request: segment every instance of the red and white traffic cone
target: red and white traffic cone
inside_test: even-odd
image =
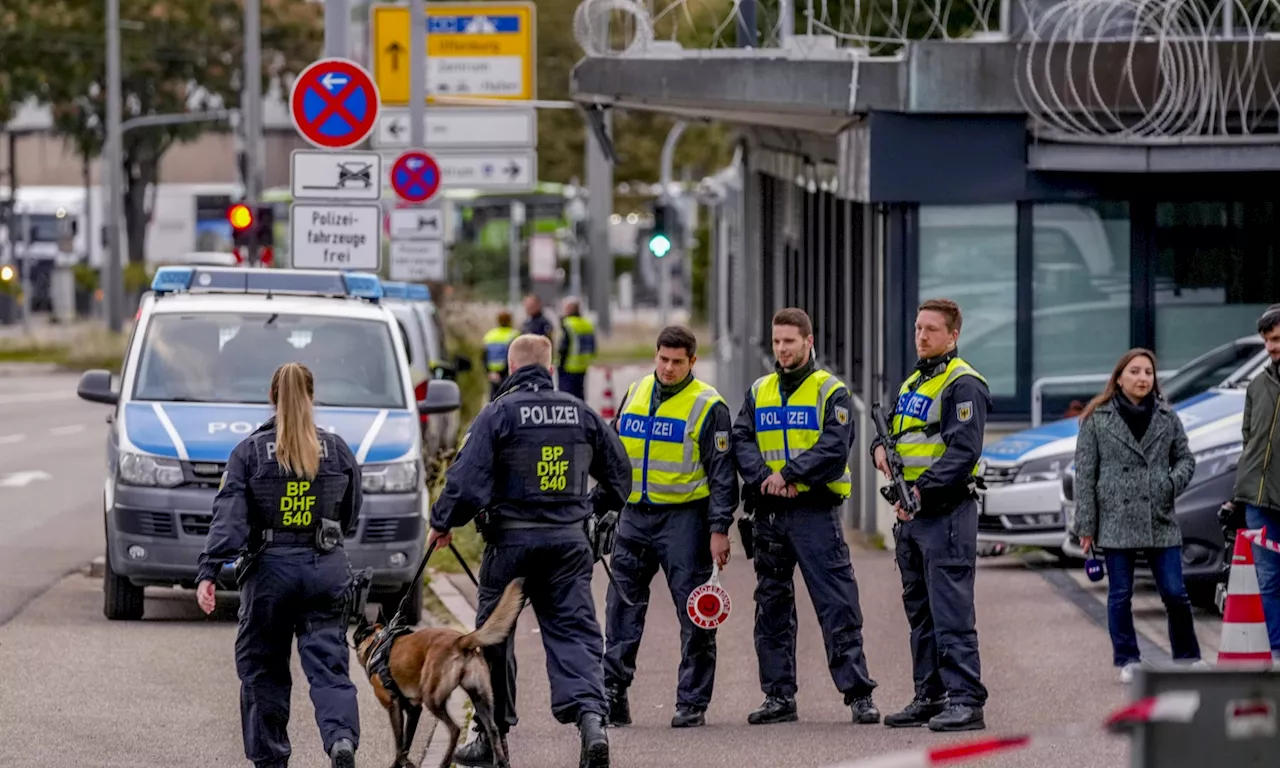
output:
[[[1219,665],[1271,667],[1272,651],[1270,645],[1253,553],[1253,538],[1265,539],[1265,528],[1260,531],[1238,531],[1236,536],[1225,604],[1218,660]]]
[[[604,420],[610,421],[616,417],[616,410],[614,404],[612,367],[604,367],[605,381],[602,395],[604,402],[601,411],[601,416]]]

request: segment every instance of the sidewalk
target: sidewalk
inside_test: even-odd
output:
[[[610,730],[614,768],[659,768],[690,763],[701,768],[763,766],[825,766],[845,760],[971,738],[975,733],[943,735],[923,730],[892,730],[881,726],[854,726],[827,672],[820,631],[801,578],[797,577],[799,629],[797,648],[800,723],[749,727],[745,716],[761,703],[752,635],[754,572],[735,542],[734,557],[721,579],[734,601],[734,612],[719,633],[716,693],[704,729],[671,730],[678,651],[678,622],[661,573],[654,582],[636,679],[630,691],[633,727]],[[1094,723],[1128,698],[1111,667],[1107,633],[1058,596],[1047,582],[1011,557],[984,559],[979,572],[977,610],[984,678],[991,695],[986,711],[989,735],[1050,728],[1069,723]],[[900,601],[901,585],[889,552],[853,549],[865,620],[864,633],[871,674],[880,684],[875,700],[884,715],[909,702],[912,690],[907,624]],[[576,730],[556,723],[550,714],[545,655],[531,608],[523,613],[514,634],[518,654],[520,723],[510,735],[513,763],[525,768],[550,768],[576,764],[578,745]],[[1127,743],[1100,734],[1083,744],[1063,744],[1050,751],[1028,749],[981,765],[1035,768],[1119,768],[1127,764]],[[607,578],[598,566],[594,586],[602,629]],[[475,590],[464,575],[449,575],[450,582],[474,605]]]

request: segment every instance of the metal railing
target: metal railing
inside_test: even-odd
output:
[[[1043,391],[1047,386],[1060,385],[1106,383],[1110,378],[1111,374],[1081,374],[1079,375],[1043,377],[1034,381],[1031,388],[1031,427],[1039,427],[1043,422]],[[1166,371],[1160,371],[1156,373],[1160,379],[1165,379],[1177,373],[1177,369]]]

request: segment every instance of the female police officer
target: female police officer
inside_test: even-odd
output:
[[[314,379],[307,367],[290,362],[277,369],[271,380],[270,399],[277,412],[232,451],[216,500],[205,548],[199,559],[198,602],[207,614],[215,608],[214,583],[219,567],[251,548],[236,569],[241,591],[240,626],[235,648],[241,686],[241,717],[246,756],[260,768],[287,766],[291,750],[287,732],[291,689],[290,644],[296,631],[301,663],[308,678],[323,745],[335,768],[353,768],[359,730],[356,690],[349,677],[344,596],[353,577],[340,541],[354,532],[362,499],[360,467],[344,440],[316,428],[312,408]]]

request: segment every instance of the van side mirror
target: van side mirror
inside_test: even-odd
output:
[[[461,406],[460,390],[455,382],[445,379],[433,379],[428,382],[426,399],[417,402],[418,412],[423,415],[440,414],[460,410]]]
[[[111,405],[116,405],[120,395],[111,388],[111,373],[103,369],[93,369],[84,372],[78,384],[77,393],[80,398],[87,401]]]

